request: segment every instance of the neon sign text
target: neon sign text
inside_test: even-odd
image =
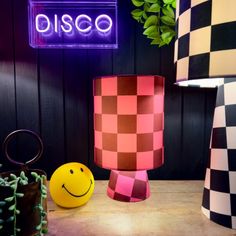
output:
[[[75,27],[79,32],[86,33],[90,32],[92,29],[92,20],[88,15],[82,14],[77,16],[74,22],[73,19],[69,14],[63,14],[61,18],[61,22],[62,22],[60,26],[62,31],[66,33],[72,32],[73,26],[74,25]],[[54,16],[54,22],[50,21],[49,17],[44,14],[38,14],[36,17],[35,23],[36,29],[37,32],[42,33],[49,31],[52,24],[54,24],[54,32],[58,33],[58,16],[56,13]],[[110,31],[112,27],[112,18],[105,14],[101,14],[103,15],[100,15],[95,19],[94,24],[96,28],[96,30],[102,33],[106,33]],[[103,28],[100,26],[100,22],[104,24],[104,22],[107,22],[107,27]],[[82,28],[80,25],[84,23],[90,25],[85,28]]]
[[[49,1],[29,0],[29,38],[31,46],[37,48],[117,48],[118,43],[117,34],[117,5],[116,0],[89,1],[55,1],[57,2]]]

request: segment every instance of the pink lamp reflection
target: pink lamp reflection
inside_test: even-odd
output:
[[[132,202],[142,201],[150,196],[150,189],[146,170],[156,168],[162,165],[164,160],[163,155],[164,103],[164,78],[159,76],[112,76],[108,77],[95,78],[94,82],[94,135],[95,139],[94,158],[95,163],[102,168],[111,169],[110,178],[107,191],[108,196],[113,199],[121,201]]]

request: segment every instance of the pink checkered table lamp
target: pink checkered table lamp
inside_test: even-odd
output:
[[[132,76],[125,75],[121,76],[108,76],[97,78],[93,81],[94,97],[94,159],[96,164],[102,168],[111,169],[110,178],[107,191],[108,196],[116,200],[130,202],[142,201],[150,196],[150,189],[146,170],[156,168],[162,165],[164,160],[163,155],[164,104],[164,78],[160,76]]]

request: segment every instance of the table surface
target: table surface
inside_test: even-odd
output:
[[[232,235],[236,236],[236,230],[232,230],[219,225],[212,222],[203,215],[201,211],[201,206],[203,186],[203,181],[150,181],[151,191],[151,196],[147,200],[136,203],[128,203],[115,201],[106,196],[106,190],[108,181],[96,181],[94,194],[87,204],[81,207],[72,209],[64,209],[54,204],[49,195],[48,198],[48,209],[49,231],[48,236],[78,236],[89,235],[87,236],[97,235],[106,236],[125,235],[129,236],[142,235],[146,236],[151,235],[166,236],[170,235],[189,236],[225,236]]]

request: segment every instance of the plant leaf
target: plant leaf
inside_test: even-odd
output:
[[[143,5],[144,3],[144,1],[142,0],[132,0],[133,5],[137,7],[139,7]]]
[[[46,225],[47,223],[46,219],[45,221],[44,219],[42,222],[42,225]]]
[[[155,4],[152,4],[148,10],[148,12],[151,12],[156,13],[160,12],[161,7],[160,6],[158,3],[153,3]]]
[[[157,0],[145,0],[145,2],[152,3],[157,3]]]
[[[21,178],[25,178],[26,176],[25,177],[25,172],[23,171],[21,171],[20,176]]]
[[[174,19],[169,17],[170,16],[162,16],[161,19],[162,22],[167,25],[174,26],[175,24],[175,23]]]
[[[163,41],[162,40],[159,44],[159,47],[161,47],[167,44]]]
[[[0,224],[1,224],[5,221],[3,219],[0,219]]]
[[[154,32],[157,32],[157,26],[153,25],[151,26],[150,26],[142,33],[145,35],[149,35]]]
[[[44,229],[42,229],[42,233],[45,234],[49,233],[48,232],[48,229],[46,228]]]
[[[40,224],[36,226],[36,230],[40,230],[42,226],[41,224]]]
[[[173,9],[168,5],[166,8],[162,8],[162,10],[163,14],[172,18],[176,17],[175,16]]]
[[[10,211],[14,210],[15,209],[15,205],[16,204],[12,205],[7,209]]]
[[[160,35],[158,31],[156,31],[152,33],[147,36],[149,39],[155,39],[160,38]]]
[[[3,199],[7,202],[9,202],[13,201],[14,197],[10,197]]]
[[[171,5],[175,10],[176,8],[176,1],[173,1]]]
[[[144,27],[145,29],[152,25],[156,25],[158,21],[158,17],[156,15],[152,15],[148,17],[144,24]]]
[[[148,16],[147,17],[146,11],[145,13],[144,11],[142,16],[144,20],[147,20]]]
[[[166,4],[171,4],[176,0],[164,0],[162,1]]]
[[[161,43],[161,39],[159,38],[155,38],[157,39],[152,40],[151,45],[159,45]]]
[[[12,216],[8,218],[6,222],[10,222],[14,220],[14,216]]]
[[[132,16],[139,17],[141,17],[143,14],[143,10],[139,9],[136,9],[131,12]]]
[[[24,194],[22,193],[16,193],[16,196],[20,198],[24,196]]]
[[[165,32],[167,33],[162,33],[161,37],[163,41],[167,44],[169,44],[171,40],[173,37],[170,32]]]
[[[134,19],[139,22],[140,22],[140,19],[142,18],[133,16],[132,15],[133,19]]]
[[[17,176],[16,175],[11,173],[10,176],[12,179],[16,180],[17,178]]]

